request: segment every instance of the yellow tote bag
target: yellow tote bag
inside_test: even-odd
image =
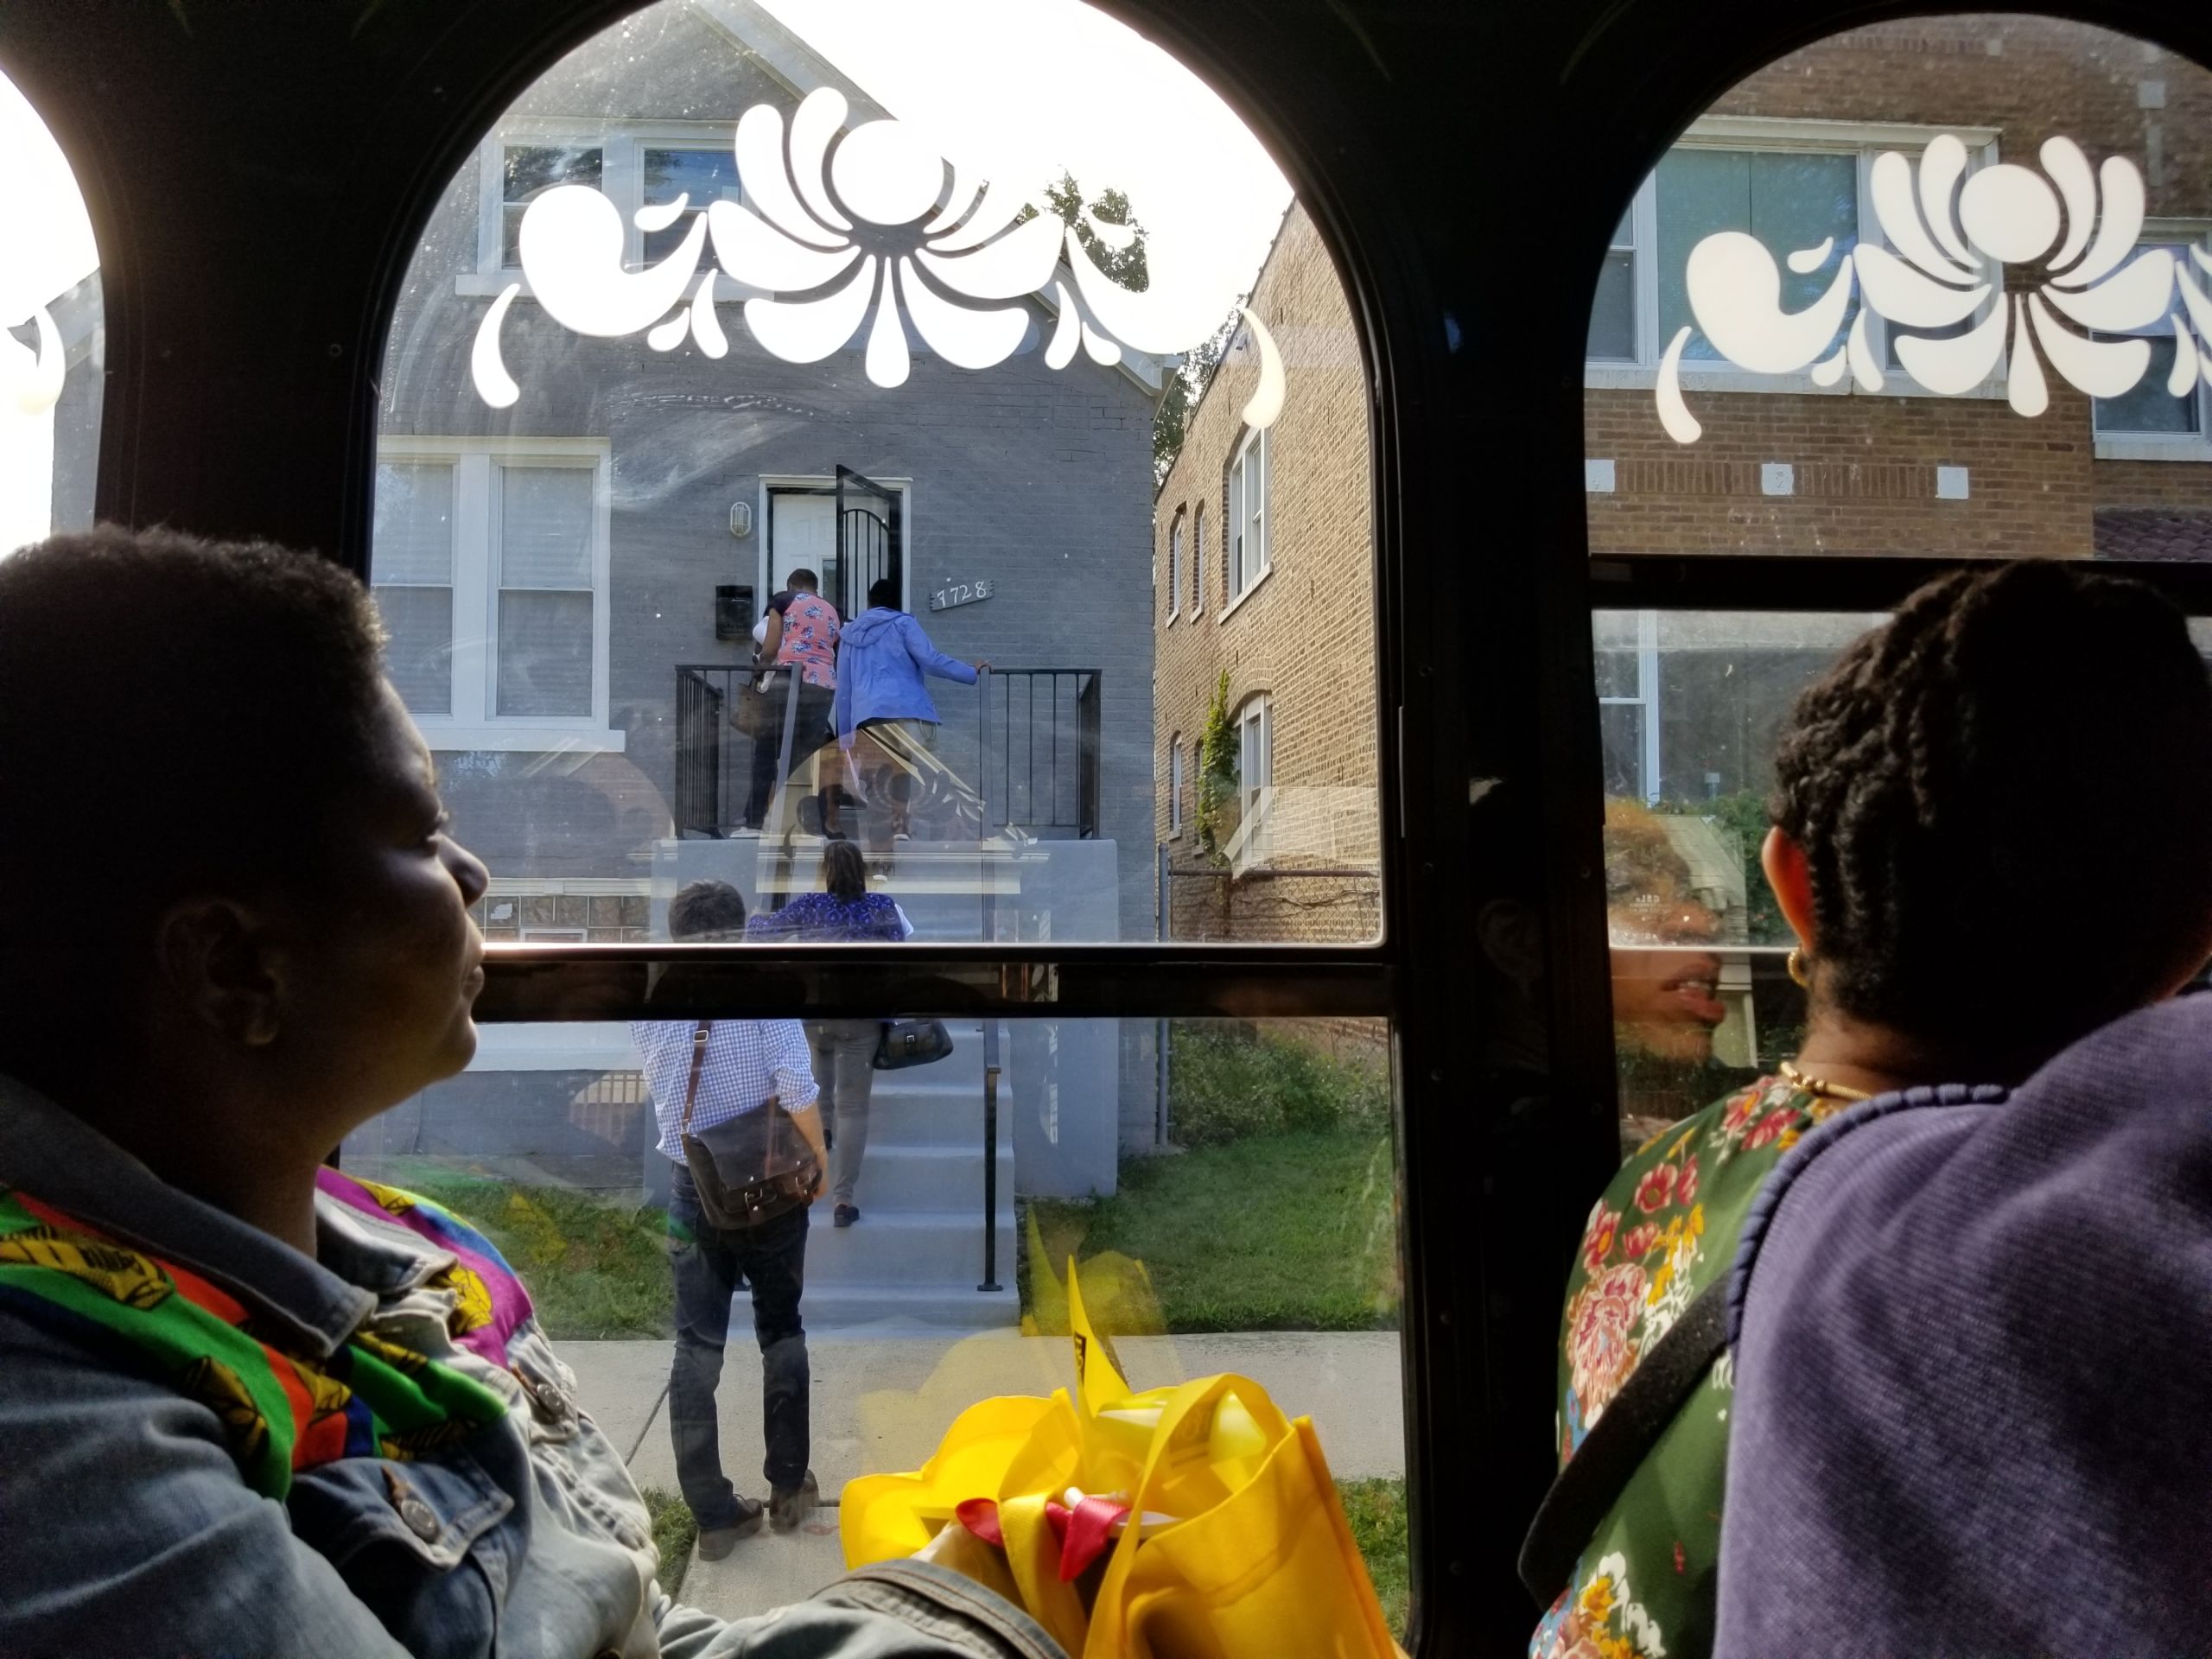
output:
[[[1046,1398],[1007,1395],[986,1399],[960,1414],[921,1471],[862,1477],[846,1484],[839,1508],[841,1543],[848,1568],[912,1554],[926,1545],[966,1498],[999,1494],[1012,1471],[1042,1491],[1056,1475],[1063,1486],[1072,1478],[1077,1463],[1077,1425],[1064,1390]]]
[[[1134,1510],[1178,1516],[1177,1523],[1142,1535],[1130,1527],[1117,1544],[1093,1611],[1082,1659],[1254,1659],[1293,1654],[1336,1659],[1390,1659],[1397,1653],[1309,1421],[1291,1422],[1248,1475],[1243,1456],[1218,1462],[1214,1455],[1224,1428],[1241,1439],[1242,1427],[1222,1421],[1241,1411],[1262,1427],[1282,1421],[1260,1386],[1247,1378],[1224,1375],[1184,1385],[1162,1414]],[[1191,1502],[1213,1488],[1227,1489],[1218,1501],[1198,1509]]]

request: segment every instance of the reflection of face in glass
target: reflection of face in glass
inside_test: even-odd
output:
[[[1694,899],[1670,904],[1624,907],[1610,912],[1611,991],[1618,1040],[1660,1058],[1699,1063],[1711,1057],[1713,1031],[1725,1020],[1726,1010],[1715,995],[1721,960],[1713,950],[1692,948],[1718,942],[1719,918]]]
[[[1618,1037],[1622,1045],[1660,1058],[1694,1064],[1711,1058],[1713,1033],[1726,1015],[1716,993],[1722,963],[1712,947],[1720,943],[1722,918],[1694,891],[1693,873],[1658,816],[1630,800],[1609,802],[1605,835],[1612,995]]]

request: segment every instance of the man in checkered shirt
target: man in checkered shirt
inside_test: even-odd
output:
[[[639,1020],[630,1027],[653,1099],[661,1152],[673,1162],[668,1227],[677,1330],[669,1396],[669,1417],[681,1491],[697,1522],[702,1559],[720,1560],[766,1522],[780,1531],[792,1530],[810,1514],[818,1493],[810,1459],[810,1369],[800,1313],[809,1210],[802,1205],[750,1229],[719,1230],[705,1221],[683,1153],[682,1127],[697,1025],[692,1020]],[[690,1120],[694,1133],[779,1099],[826,1171],[828,1165],[807,1038],[796,1020],[720,1020],[712,1021]],[[750,1287],[763,1368],[764,1473],[772,1489],[767,1504],[737,1493],[721,1469],[715,1404],[734,1292],[741,1282]],[[671,901],[668,928],[673,939],[742,938],[746,918],[743,896],[727,883],[703,880],[684,887]]]

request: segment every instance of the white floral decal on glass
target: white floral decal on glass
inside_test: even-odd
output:
[[[2008,402],[2021,416],[2040,416],[2050,402],[2043,358],[2072,386],[2095,398],[2118,397],[2138,385],[2152,360],[2151,342],[2140,337],[2101,340],[2083,330],[2126,334],[2169,322],[2177,345],[2166,390],[2180,397],[2196,390],[2212,346],[2212,257],[2191,246],[2196,271],[2165,248],[2137,249],[2145,219],[2143,175],[2129,159],[2110,156],[2096,172],[2072,139],[2051,137],[2040,149],[2043,172],[2005,162],[1969,173],[1967,146],[1948,133],[1925,147],[1916,170],[1901,152],[1882,152],[1871,168],[1871,196],[1887,247],[1865,241],[1845,254],[1825,294],[1799,312],[1781,309],[1782,276],[1770,252],[1753,237],[1732,230],[1705,238],[1690,252],[1685,277],[1695,327],[1731,364],[1761,374],[1808,372],[1815,385],[1834,386],[1848,372],[1864,391],[1881,391],[1886,375],[1868,334],[1870,313],[1890,325],[1897,364],[1925,390],[1959,395],[1990,381],[2003,363]],[[1655,398],[1662,426],[1679,443],[1694,443],[1703,429],[1683,400],[1679,365],[1694,329],[1682,327],[1662,357]],[[1834,241],[1786,255],[1791,271],[1819,271],[1835,254]],[[2006,266],[2035,267],[2031,286],[2006,292]]]
[[[553,319],[580,334],[608,338],[642,331],[653,350],[671,351],[688,336],[710,359],[729,350],[715,296],[718,271],[753,291],[741,307],[747,328],[766,351],[790,363],[824,360],[866,331],[863,363],[869,381],[889,390],[909,378],[915,330],[929,350],[962,370],[988,370],[1016,353],[1031,336],[1030,296],[1046,302],[1056,315],[1044,360],[1058,371],[1082,352],[1103,365],[1119,362],[1125,350],[1164,355],[1188,351],[1211,337],[1227,306],[1222,296],[1157,284],[1141,294],[1121,288],[1098,269],[1071,228],[1003,182],[973,180],[918,142],[907,124],[887,118],[846,129],[849,102],[833,87],[809,92],[786,122],[773,105],[753,105],[736,124],[734,149],[745,200],[710,201],[670,257],[645,270],[626,270],[620,210],[596,188],[569,184],[543,192],[526,209],[518,232],[520,264],[534,296]],[[479,327],[471,365],[478,392],[492,407],[509,407],[522,395],[500,353],[499,333],[521,283],[499,294]],[[1249,426],[1269,426],[1280,413],[1287,385],[1279,351],[1260,320],[1243,309],[1261,358],[1260,382],[1243,413]],[[682,197],[638,211],[636,225],[647,232],[673,226],[690,204]],[[1086,214],[1086,227],[1108,247],[1125,247],[1135,232]],[[692,284],[709,242],[715,263]]]

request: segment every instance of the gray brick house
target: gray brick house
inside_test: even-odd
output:
[[[594,186],[621,210],[631,269],[666,260],[707,200],[742,198],[731,137],[742,111],[766,102],[789,114],[814,87],[836,86],[857,124],[885,113],[856,86],[747,0],[691,0],[642,12],[549,72],[502,119],[442,197],[409,270],[383,367],[373,580],[392,635],[391,670],[434,750],[459,833],[494,873],[481,919],[493,939],[646,938],[678,881],[711,872],[747,887],[813,885],[808,857],[764,875],[757,842],[727,838],[743,810],[750,741],[731,726],[733,671],[751,657],[747,626],[795,564],[822,569],[829,594],[890,570],[940,650],[1001,667],[988,734],[979,690],[937,681],[942,756],[987,798],[995,846],[902,848],[892,883],[925,936],[975,938],[983,885],[1007,895],[991,926],[1091,939],[1152,936],[1151,424],[1167,365],[1138,355],[1048,367],[1043,348],[1057,314],[1036,300],[1022,349],[994,369],[966,372],[916,340],[909,378],[885,390],[863,373],[864,327],[823,362],[798,365],[768,354],[741,320],[742,289],[703,258],[729,345],[715,359],[690,339],[593,338],[567,329],[522,291],[499,336],[519,399],[493,409],[475,391],[471,354],[497,296],[520,279],[516,227],[534,194],[563,182]],[[512,1112],[521,1069],[564,1122],[629,1058],[620,1031],[565,1027],[494,1031],[476,1070]],[[1116,1043],[1103,1032],[1080,1093],[1096,1093],[1110,1183]],[[838,558],[841,473],[848,512],[872,512],[876,545]],[[685,193],[690,207],[670,226],[640,229],[636,215]],[[933,612],[932,594],[989,596]]]

